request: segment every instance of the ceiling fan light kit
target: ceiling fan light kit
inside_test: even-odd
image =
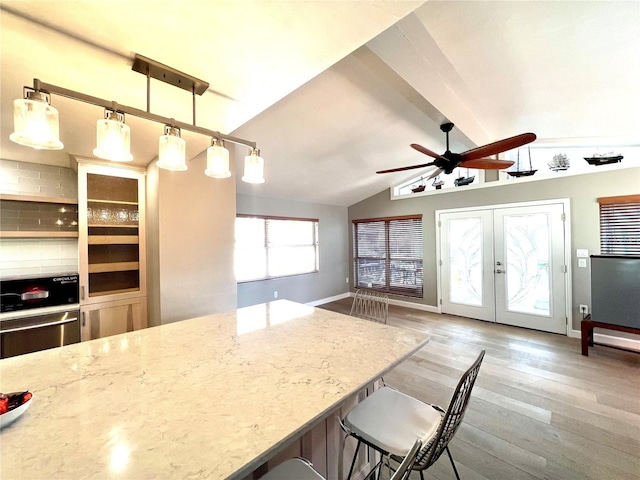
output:
[[[14,100],[14,131],[9,138],[16,143],[38,149],[59,150],[65,147],[59,138],[59,113],[51,104],[51,95],[53,94],[105,108],[104,118],[97,121],[96,139],[97,145],[93,152],[96,157],[111,161],[124,162],[133,160],[130,150],[130,127],[123,122],[126,114],[165,125],[164,133],[159,139],[158,167],[174,171],[186,171],[186,143],[180,134],[181,129],[212,138],[212,146],[207,149],[207,167],[204,174],[213,178],[227,178],[231,176],[229,169],[229,152],[224,146],[224,141],[249,147],[249,154],[245,159],[245,173],[241,179],[251,183],[264,183],[264,162],[254,142],[200,127],[196,123],[196,95],[202,95],[209,87],[208,83],[136,53],[132,69],[147,76],[147,109],[143,110],[109,101],[82,93],[42,82],[34,78],[33,88],[24,86],[23,98]],[[155,114],[150,111],[150,83],[151,77],[192,93],[193,124],[181,122]]]

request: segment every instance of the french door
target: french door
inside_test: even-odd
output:
[[[564,220],[564,203],[550,203],[537,205],[496,207],[484,209],[438,213],[438,223],[440,230],[440,287],[442,312],[451,314],[557,333],[566,333],[566,274]]]

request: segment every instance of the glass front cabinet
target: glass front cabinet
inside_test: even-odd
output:
[[[78,177],[79,181],[78,198],[80,263],[80,294],[82,321],[86,323],[87,312],[97,315],[96,308],[111,308],[114,301],[121,307],[129,301],[138,306],[142,300],[146,303],[145,198],[145,171],[78,162]],[[136,329],[146,327],[147,320],[146,315],[135,322]],[[96,337],[83,335],[83,341]],[[105,327],[104,332],[111,330]],[[126,311],[126,307],[119,310]]]

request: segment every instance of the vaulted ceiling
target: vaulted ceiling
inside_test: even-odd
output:
[[[0,156],[6,159],[66,165],[70,154],[90,157],[95,146],[95,121],[103,115],[100,108],[55,96],[52,103],[60,111],[63,152],[38,151],[13,144],[7,139],[12,130],[12,99],[22,96],[22,87],[32,85],[33,78],[141,109],[146,109],[146,78],[130,69],[136,52],[211,83],[208,91],[197,99],[197,124],[257,142],[265,159],[265,185],[247,185],[234,175],[238,192],[344,206],[358,202],[407,177],[407,172],[376,176],[375,170],[427,162],[427,158],[408,147],[416,142],[438,152],[446,150],[439,125],[446,120],[456,123],[451,146],[457,152],[526,131],[538,134],[537,144],[640,145],[640,2],[611,2],[313,1],[119,1],[59,0],[55,2],[1,1],[1,121]],[[191,123],[191,94],[155,81],[151,87],[151,112]],[[129,116],[134,163],[145,166],[156,158],[161,125]],[[208,137],[184,132],[190,168],[203,169]],[[236,167],[240,173],[246,148],[236,148]]]

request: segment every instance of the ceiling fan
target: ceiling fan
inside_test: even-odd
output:
[[[420,152],[435,159],[429,163],[377,171],[378,174],[388,173],[432,166],[438,167],[431,175],[429,179],[433,178],[442,173],[451,174],[455,168],[460,167],[478,169],[504,169],[514,165],[513,161],[490,159],[485,157],[498,154],[521,146],[534,141],[537,135],[531,133],[525,133],[497,141],[459,154],[451,152],[449,148],[449,133],[454,127],[454,123],[444,123],[439,128],[446,133],[446,152],[440,155],[418,144],[411,144],[411,147]]]

